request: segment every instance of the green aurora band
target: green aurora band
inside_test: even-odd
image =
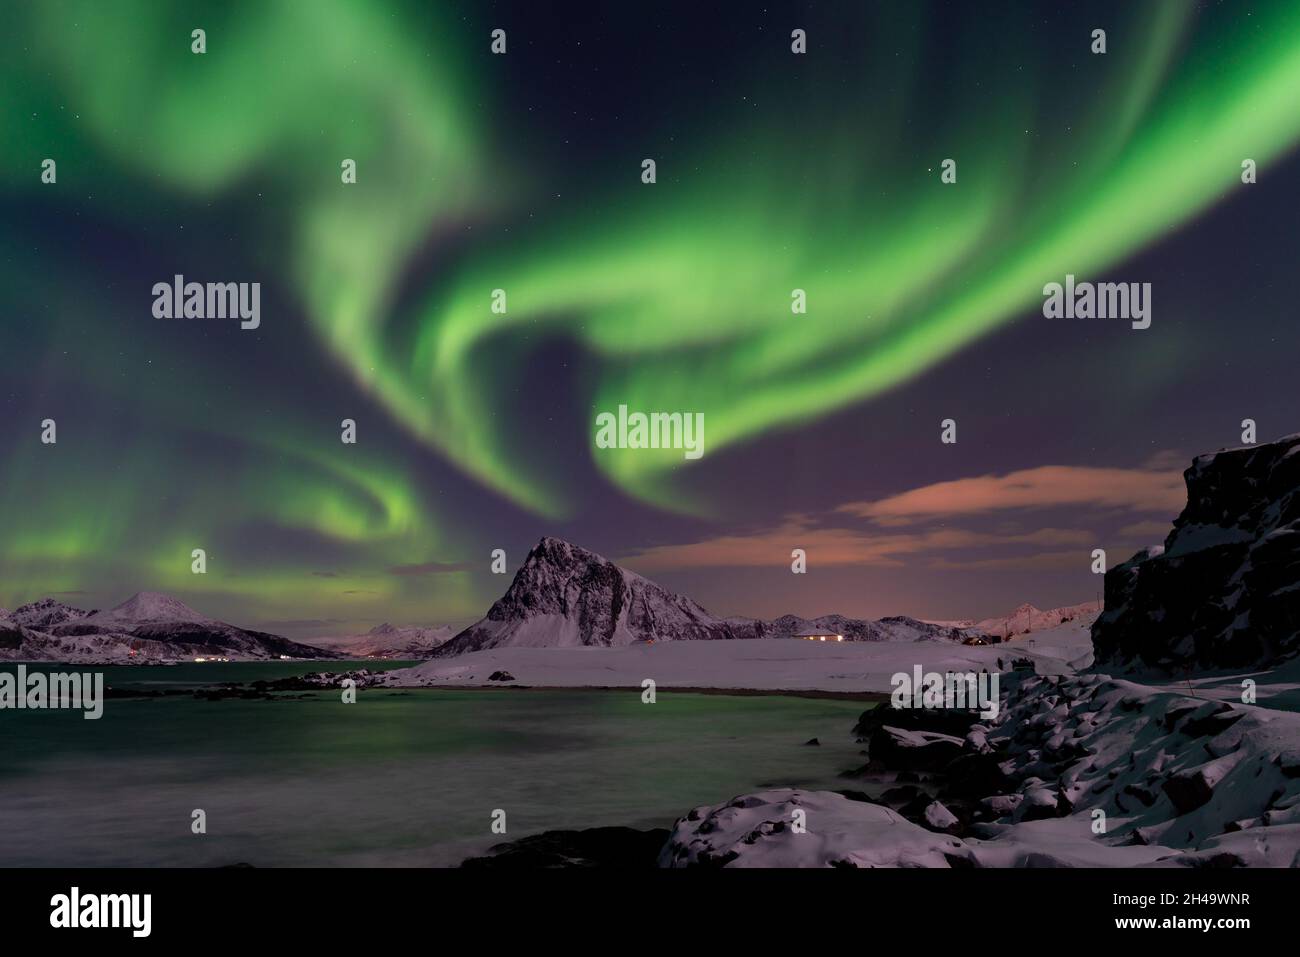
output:
[[[554,339],[578,347],[587,360],[568,385],[580,393],[572,427],[592,439],[595,412],[617,408],[704,412],[707,455],[860,403],[933,367],[973,341],[1036,308],[1046,281],[1099,276],[1238,189],[1242,159],[1256,159],[1263,174],[1300,139],[1300,4],[1260,4],[1249,22],[1221,22],[1182,3],[1146,4],[1110,30],[1111,53],[1086,59],[1070,120],[1048,115],[1036,92],[1054,76],[1048,61],[1017,74],[1004,61],[1029,44],[1011,25],[978,31],[944,76],[898,75],[901,64],[923,62],[929,13],[918,5],[853,24],[869,65],[847,85],[846,102],[808,96],[839,67],[810,55],[792,78],[780,30],[745,88],[791,118],[780,130],[700,104],[692,141],[661,158],[656,186],[639,183],[641,157],[660,155],[655,130],[611,148],[612,164],[556,175],[585,193],[564,212],[527,222],[527,212],[557,187],[517,148],[494,105],[510,96],[483,30],[414,3],[402,15],[365,0],[205,8],[201,16],[142,0],[110,5],[91,1],[26,4],[10,11],[0,71],[8,102],[0,119],[11,147],[0,175],[7,201],[53,202],[135,230],[163,220],[150,195],[193,205],[271,194],[265,207],[247,204],[247,258],[273,278],[333,359],[409,433],[513,504],[555,519],[577,509],[567,470],[533,454],[506,385],[526,371],[532,345]],[[413,546],[450,554],[467,535],[413,481],[407,455],[375,453],[361,466],[321,449],[319,421],[290,408],[272,424],[234,394],[218,423],[202,410],[219,371],[183,368],[137,399],[122,377],[52,365],[40,373],[51,391],[67,376],[119,397],[145,422],[236,448],[222,474],[192,481],[168,528],[149,528],[150,508],[187,461],[173,441],[137,439],[126,452],[104,439],[81,454],[121,466],[95,476],[95,517],[86,518],[84,473],[51,477],[37,451],[11,453],[0,498],[6,595],[78,587],[113,570],[193,589],[187,558],[196,532],[233,524],[270,525],[337,544],[337,561],[360,563],[331,585],[373,593],[376,606],[415,598],[412,587],[376,570],[411,560]],[[114,331],[77,317],[140,310],[140,297],[119,289],[105,299],[106,272],[84,263],[85,287],[51,290],[29,242],[4,228],[0,271],[10,305],[50,314],[50,343],[61,334],[112,349]],[[663,509],[709,516],[720,507],[695,495],[681,452],[597,450],[591,462],[628,495]],[[241,561],[241,572],[202,586],[256,597],[263,609],[310,605],[317,584],[303,567]],[[36,172],[43,156],[60,157],[58,198],[42,191]],[[197,24],[207,29],[209,53],[193,57],[188,32]],[[435,270],[418,270],[431,248],[457,251]],[[339,184],[341,158],[357,160],[359,183]],[[939,162],[958,159],[958,184],[940,184]],[[790,315],[792,289],[807,290],[808,316]],[[507,291],[508,314],[490,311],[493,289]],[[203,503],[227,500],[220,524]],[[112,557],[132,535],[137,554]],[[911,116],[937,119],[918,132]]]

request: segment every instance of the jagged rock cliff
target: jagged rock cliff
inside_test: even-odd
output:
[[[1092,630],[1097,666],[1101,670],[1154,666],[1176,671],[1265,666],[1300,655],[1300,433],[1269,444],[1223,451],[1198,457],[1185,473],[1189,499],[1163,546],[1146,549],[1105,575],[1105,609]]]

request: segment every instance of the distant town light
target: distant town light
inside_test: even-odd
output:
[[[791,637],[805,640],[830,641],[844,641],[843,635],[827,631],[815,630],[796,632]]]

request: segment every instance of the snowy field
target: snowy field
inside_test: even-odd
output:
[[[889,693],[893,675],[920,666],[926,671],[950,672],[1010,671],[1014,659],[1030,659],[1039,675],[1070,675],[1092,666],[1091,628],[1093,615],[992,646],[967,646],[943,640],[827,643],[788,639],[665,642],[613,648],[499,648],[429,661],[412,668],[395,670],[377,680],[382,685],[409,687],[500,687],[504,685],[559,688],[639,688],[647,677],[659,688],[742,690],[778,692]],[[1132,678],[1157,690],[1221,701],[1240,701],[1244,679],[1256,682],[1259,706],[1300,712],[1300,660],[1263,672],[1249,671],[1173,680]],[[508,673],[514,681],[489,680],[497,672]]]
[[[977,647],[946,641],[822,642],[793,639],[761,639],[726,641],[683,641],[633,645],[619,648],[497,648],[429,662],[384,676],[383,682],[397,686],[440,687],[500,686],[489,677],[500,670],[509,673],[515,685],[541,687],[640,687],[643,679],[654,679],[658,688],[704,688],[775,691],[890,692],[892,675],[921,666],[928,671],[972,672],[1010,670],[1012,658],[1033,658],[1040,673],[1059,674],[1092,652],[1087,624],[1076,621],[1001,645]]]

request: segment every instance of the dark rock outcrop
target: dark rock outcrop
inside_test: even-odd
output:
[[[1157,667],[1173,672],[1265,666],[1300,655],[1300,434],[1269,444],[1223,451],[1198,457],[1184,474],[1189,501],[1162,546],[1148,549],[1108,571],[1105,578],[1105,609],[1092,628],[1096,665],[1102,669]]]
[[[925,771],[937,771],[943,769],[961,754],[963,747],[962,739],[938,733],[922,731],[910,731],[883,725],[873,733],[868,744],[870,759],[869,767],[877,766],[894,770]]]
[[[656,867],[657,857],[670,835],[666,829],[639,830],[626,827],[599,827],[581,830],[554,830],[494,846],[487,856],[466,859],[460,867],[478,869],[596,868],[633,869],[647,869]]]
[[[0,619],[0,649],[16,649],[20,647],[24,639],[22,629],[7,619]]]

